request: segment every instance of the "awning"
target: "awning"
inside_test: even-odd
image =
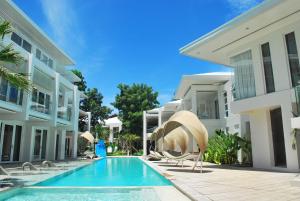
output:
[[[95,142],[95,138],[94,137],[89,131],[86,131],[79,136],[82,137],[86,139],[91,143],[94,143]]]

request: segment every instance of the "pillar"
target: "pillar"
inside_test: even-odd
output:
[[[146,115],[146,111],[143,111],[143,156],[146,156],[147,154],[147,122]]]

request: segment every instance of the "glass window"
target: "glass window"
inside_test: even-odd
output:
[[[8,81],[3,78],[1,79],[0,90],[0,100],[6,101],[7,93],[8,85]]]
[[[27,52],[31,53],[31,51],[32,45],[30,43],[23,39],[23,43],[22,46]]]
[[[20,36],[13,32],[11,36],[11,40],[20,46],[22,45],[22,38]]]
[[[22,105],[23,95],[23,90],[20,90],[19,99],[18,104],[21,105]]]
[[[37,97],[38,93],[37,89],[33,89],[32,94],[32,102],[37,102]]]
[[[53,68],[53,60],[49,58],[48,62],[48,66],[51,68]]]
[[[9,99],[10,102],[17,104],[18,94],[18,89],[16,87],[12,86],[10,86]]]
[[[38,101],[39,104],[44,105],[45,101],[45,94],[41,92],[39,92]]]
[[[50,95],[46,94],[46,99],[45,103],[46,113],[49,114],[50,108]]]
[[[294,32],[293,32],[286,35],[285,36],[287,49],[289,64],[290,68],[290,72],[292,81],[292,86],[294,87],[300,84],[299,82],[300,80],[300,72],[299,59],[297,50],[297,46]]]
[[[41,59],[41,54],[42,54],[40,50],[38,49],[36,49],[36,59],[37,57],[40,61]]]
[[[237,100],[256,96],[255,81],[253,67],[251,50],[245,52],[235,56],[230,59],[231,64],[234,68],[234,75],[233,94],[235,99]]]
[[[42,54],[42,60],[41,61],[47,65],[48,61],[48,57],[46,55]]]
[[[261,45],[262,56],[263,60],[264,72],[266,88],[266,92],[269,93],[271,93],[275,91],[274,79],[273,74],[272,63],[270,49],[269,43],[264,43],[266,44]]]
[[[225,110],[225,117],[228,117],[228,106],[227,93],[225,90],[223,94],[224,98]]]

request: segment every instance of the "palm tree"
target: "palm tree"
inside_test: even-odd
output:
[[[6,63],[8,63],[16,65],[21,65],[24,60],[20,54],[13,49],[12,44],[6,45],[6,47],[3,43],[4,36],[12,32],[11,24],[7,21],[5,21],[0,24],[0,35],[1,39],[0,44],[0,76],[5,79],[11,84],[14,86],[27,91],[31,89],[31,83],[24,74],[11,72],[11,71],[3,66]]]
[[[127,155],[128,155],[133,152],[131,151],[134,149],[136,150],[134,146],[133,147],[133,143],[141,139],[140,138],[140,137],[134,134],[124,134],[122,137],[122,138],[125,142],[126,147],[127,151]]]

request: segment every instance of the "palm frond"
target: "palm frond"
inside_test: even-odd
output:
[[[14,86],[29,92],[32,87],[32,85],[30,81],[28,80],[27,76],[19,73],[14,73],[9,71],[7,68],[0,66],[0,77],[4,78],[5,79],[11,84]]]
[[[5,35],[11,33],[12,31],[10,23],[11,22],[5,21],[1,23],[0,26],[0,35],[2,39],[3,39]]]
[[[5,46],[4,48],[0,50],[0,61],[5,62],[16,64],[19,64],[24,61],[23,57],[21,56],[19,52],[17,52],[13,49],[12,44]]]

